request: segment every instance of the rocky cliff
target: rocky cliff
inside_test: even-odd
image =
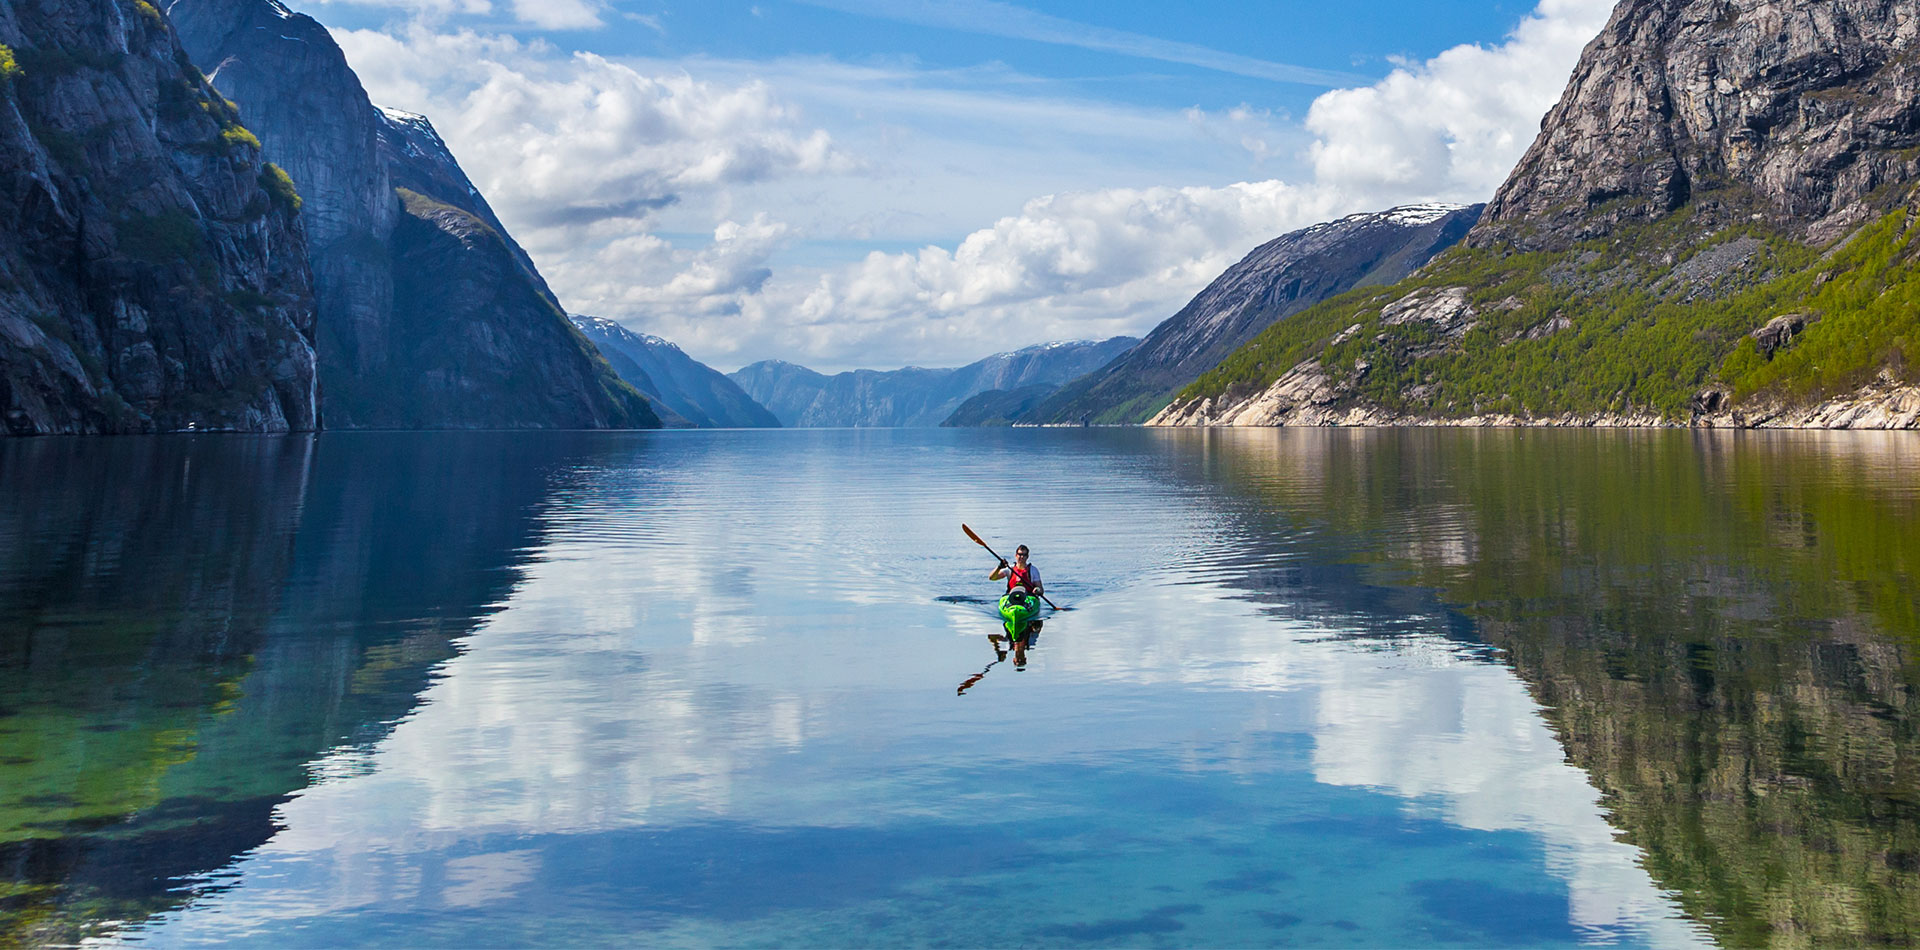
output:
[[[697,427],[776,427],[780,424],[773,414],[745,393],[733,380],[682,352],[679,347],[659,337],[634,332],[609,319],[574,314],[572,321],[602,352],[619,375],[651,400],[667,424]]]
[[[1355,215],[1289,233],[1260,246],[1220,276],[1177,313],[1159,325],[1138,346],[1110,364],[1068,384],[1020,417],[1021,421],[1043,423],[1140,423],[1165,406],[1173,394],[1268,326],[1325,299],[1357,287],[1390,284],[1403,279],[1435,255],[1459,242],[1477,220],[1482,206],[1428,204]]]
[[[424,117],[375,108],[324,26],[271,0],[176,0],[168,8],[187,50],[220,90],[242,104],[265,144],[265,153],[307,186],[305,193],[318,312],[318,345],[325,425],[332,428],[623,427],[659,424],[644,398],[623,382],[568,320],[525,252],[512,239]]]
[[[1817,238],[1837,236],[1871,210],[1885,210],[1898,195],[1875,194],[1885,186],[1907,186],[1920,176],[1920,60],[1912,56],[1920,29],[1913,4],[1870,0],[1625,0],[1585,52],[1536,141],[1488,207],[1484,224],[1470,240],[1485,247],[1505,240],[1526,248],[1559,248],[1610,232],[1622,222],[1657,219],[1695,203],[1721,224],[1759,216],[1780,228]]]
[[[1117,337],[1102,341],[1082,341],[1044,344],[994,355],[959,368],[937,369],[911,367],[890,371],[858,370],[827,376],[798,365],[775,360],[758,362],[728,375],[750,396],[769,409],[784,426],[835,427],[938,426],[971,396],[991,390],[1013,390],[1036,385],[1057,386],[1104,365],[1140,342],[1135,338]]]
[[[1463,244],[1408,280],[1386,289],[1353,291],[1272,327],[1181,392],[1154,424],[1505,424],[1915,427],[1920,424],[1920,375],[1909,356],[1920,343],[1920,229],[1920,157],[1920,59],[1913,58],[1920,24],[1912,4],[1818,0],[1626,0],[1587,50],[1538,138]]]
[[[297,194],[282,172],[261,162],[259,144],[230,103],[216,94],[190,65],[164,17],[148,3],[106,0],[39,0],[0,8],[0,246],[0,434],[170,431],[190,428],[266,431],[313,428],[316,418],[313,302]]]

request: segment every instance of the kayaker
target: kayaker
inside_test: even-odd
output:
[[[1044,591],[1039,571],[1036,566],[1028,562],[1029,550],[1026,545],[1022,544],[1015,549],[1015,559],[1011,565],[1003,558],[990,576],[990,580],[1007,579],[1007,590],[1023,586],[1035,596],[1043,595]]]

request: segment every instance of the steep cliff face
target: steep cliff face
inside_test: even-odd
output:
[[[1701,198],[1723,223],[1756,214],[1785,229],[1833,237],[1868,210],[1886,210],[1899,195],[1874,195],[1882,186],[1912,183],[1920,174],[1920,60],[1914,57],[1920,22],[1912,5],[1881,0],[1625,0],[1583,55],[1559,104],[1546,116],[1541,134],[1487,209],[1485,223],[1470,240],[1478,246],[1506,240],[1528,248],[1564,248],[1576,241],[1608,233],[1623,221],[1656,219]]]
[[[189,428],[276,431],[313,428],[316,415],[313,302],[296,195],[283,176],[261,163],[258,144],[236,114],[192,69],[164,18],[151,5],[110,0],[44,0],[0,8],[0,243],[0,434],[169,431]]]
[[[1021,421],[1044,423],[1130,423],[1143,421],[1164,406],[1174,393],[1271,324],[1332,296],[1360,286],[1390,284],[1403,279],[1435,255],[1459,242],[1478,218],[1482,206],[1428,204],[1357,215],[1295,231],[1262,245],[1221,275],[1181,310],[1150,332],[1142,344],[1105,367],[1072,382],[1021,417]]]
[[[188,52],[221,90],[247,108],[268,155],[305,183],[318,307],[318,343],[325,423],[329,428],[645,427],[659,424],[644,398],[622,381],[570,323],[524,251],[515,243],[424,117],[376,109],[324,26],[271,0],[176,0],[168,7]]]
[[[668,425],[682,424],[694,427],[779,427],[777,417],[745,393],[733,380],[682,352],[679,347],[659,337],[636,333],[609,319],[576,315],[571,318],[580,331],[605,355],[618,374],[653,402]]]
[[[1920,13],[1911,4],[1852,0],[1626,0],[1587,51],[1533,146],[1461,246],[1392,288],[1352,291],[1273,326],[1183,390],[1154,423],[1172,425],[1480,424],[1920,427],[1920,143]]]
[[[1106,364],[1138,343],[1136,338],[1116,337],[1108,340],[1044,344],[994,355],[959,368],[937,369],[911,367],[890,371],[858,370],[827,376],[798,365],[774,360],[749,365],[728,376],[786,426],[820,427],[938,426],[971,396],[991,390],[1012,390],[1038,385],[1054,387]]]

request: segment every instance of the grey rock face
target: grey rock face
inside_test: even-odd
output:
[[[168,7],[189,54],[248,115],[270,158],[283,165],[303,189],[310,217],[324,419],[328,428],[648,427],[659,423],[646,401],[617,375],[573,327],[523,250],[515,243],[424,117],[376,109],[324,26],[271,0],[176,0]]]
[[[675,345],[659,337],[636,333],[611,320],[597,317],[574,315],[571,320],[606,356],[618,374],[661,408],[691,427],[779,427],[779,420],[728,377],[688,356]],[[663,413],[663,418],[670,426],[677,423]]]
[[[1818,314],[1800,313],[1791,313],[1774,317],[1761,327],[1750,334],[1756,351],[1762,356],[1771,359],[1774,353],[1789,346],[1797,335],[1804,331],[1810,323],[1819,322]]]
[[[168,431],[188,428],[275,431],[314,428],[316,413],[311,281],[293,197],[270,190],[257,148],[228,105],[192,70],[163,16],[110,0],[40,0],[0,5],[0,44],[11,48],[20,72],[0,78],[0,367],[0,434]]]
[[[1920,14],[1912,3],[1883,0],[1625,0],[1584,53],[1561,100],[1545,118],[1542,133],[1488,207],[1485,218],[1469,240],[1477,247],[1505,241],[1530,249],[1552,249],[1603,234],[1622,221],[1655,219],[1691,201],[1729,221],[1757,214],[1781,226],[1823,234],[1822,222],[1851,220],[1856,203],[1871,202],[1876,188],[1920,177],[1920,62],[1915,56]]]
[[[991,390],[1013,390],[1036,385],[1058,385],[1104,365],[1139,342],[1133,337],[1116,337],[1108,340],[1045,344],[991,356],[956,369],[907,368],[891,371],[858,370],[827,376],[784,361],[762,361],[730,374],[730,378],[787,426],[830,427],[938,426],[972,395]]]
[[[261,136],[267,156],[290,174],[301,193],[318,305],[318,333],[324,376],[329,387],[342,372],[358,375],[384,372],[387,355],[383,347],[367,345],[384,337],[393,302],[386,243],[399,211],[378,146],[378,113],[364,105],[365,94],[325,27],[274,2],[192,2],[188,0],[164,5],[191,59],[225,95],[240,104],[249,127]]]
[[[1358,215],[1292,232],[1258,248],[1215,280],[1179,312],[1155,328],[1139,346],[1111,364],[1069,384],[1023,416],[1021,420],[1048,423],[1102,422],[1129,423],[1144,421],[1180,389],[1276,321],[1355,287],[1392,283],[1407,276],[1437,254],[1461,240],[1478,218],[1482,206],[1422,205]]]

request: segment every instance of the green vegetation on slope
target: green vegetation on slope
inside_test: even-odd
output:
[[[1239,397],[1263,390],[1302,360],[1315,359],[1366,403],[1399,413],[1452,417],[1494,412],[1527,415],[1651,411],[1668,418],[1686,419],[1695,396],[1708,388],[1723,389],[1737,405],[1758,397],[1808,401],[1853,390],[1884,371],[1909,382],[1917,378],[1906,357],[1920,339],[1920,267],[1911,213],[1902,207],[1870,222],[1828,248],[1808,247],[1758,223],[1710,231],[1692,212],[1626,228],[1563,252],[1517,253],[1505,248],[1454,248],[1417,275],[1392,287],[1355,290],[1279,322],[1183,390],[1177,398]],[[1420,288],[1466,287],[1475,313],[1472,327],[1455,342],[1429,322],[1384,326],[1380,310]],[[1787,348],[1766,356],[1749,335],[1775,316],[1802,312],[1815,319]]]
[[[269,162],[262,165],[259,177],[261,185],[268,193],[275,203],[292,212],[298,212],[304,204],[290,176],[276,164]]]

